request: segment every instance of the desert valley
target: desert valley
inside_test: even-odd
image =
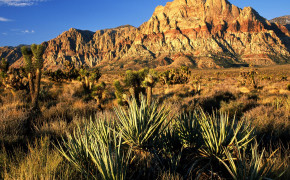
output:
[[[126,25],[94,32],[72,28],[52,39],[39,44],[0,47],[0,179],[165,179],[289,179],[290,133],[290,15],[267,20],[251,7],[240,8],[225,0],[175,0],[156,8],[150,19],[138,27]]]

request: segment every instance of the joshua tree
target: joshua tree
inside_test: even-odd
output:
[[[125,103],[123,96],[125,91],[123,86],[121,85],[120,81],[115,81],[114,83],[115,91],[116,89],[115,94],[115,95],[117,99],[119,105],[124,105]]]
[[[97,105],[99,109],[103,110],[102,105],[104,101],[106,98],[107,93],[106,88],[106,84],[103,82],[102,82],[98,85],[93,87],[92,90],[91,96],[97,101]]]
[[[6,59],[2,58],[1,62],[0,63],[0,80],[2,85],[7,89],[11,90],[12,94],[15,95],[14,92],[16,90],[28,90],[27,84],[27,80],[24,76],[23,70],[21,69],[17,69],[11,68],[9,71],[9,64]]]
[[[0,77],[2,82],[3,82],[7,75],[7,73],[9,65],[6,59],[4,58],[3,57],[0,63]]]
[[[90,69],[90,70],[86,68],[81,68],[79,72],[82,83],[85,90],[89,91],[93,88],[95,83],[100,79],[101,75],[100,70],[98,68]]]
[[[139,99],[139,94],[141,93],[145,93],[146,91],[144,87],[142,87],[142,82],[143,82],[145,78],[148,73],[149,69],[141,69],[143,70],[136,71],[132,71],[130,70],[126,72],[125,79],[124,81],[126,86],[129,87],[129,91],[131,95],[135,98],[138,104],[139,104],[140,100]]]
[[[9,64],[5,58],[2,58],[1,62],[0,63],[0,71],[3,72],[7,72],[8,70]]]
[[[64,63],[64,74],[66,79],[70,80],[75,79],[77,78],[79,73],[76,69],[73,63],[67,60]]]
[[[41,45],[32,44],[31,48],[24,46],[20,49],[24,57],[25,63],[24,67],[28,77],[29,85],[31,100],[31,110],[36,111],[34,110],[39,110],[38,101],[39,94],[40,88],[41,74],[41,70],[43,67],[43,59],[44,47]]]
[[[147,86],[147,104],[150,105],[152,101],[152,92],[153,88],[156,84],[156,83],[158,80],[157,73],[152,69],[151,69],[145,78],[144,82],[143,80],[143,84],[146,88]]]
[[[145,78],[149,72],[149,69],[146,68],[138,71],[136,71],[128,70],[125,75],[124,80],[124,87],[119,81],[115,81],[114,85],[116,90],[115,94],[118,100],[118,102],[120,105],[124,105],[125,101],[127,100],[125,96],[126,96],[125,92],[127,91],[128,92],[129,90],[130,95],[134,97],[135,98],[137,103],[139,104],[140,100],[139,97],[140,93],[146,94],[146,88],[142,86],[144,86],[144,82]]]
[[[159,77],[161,84],[167,84],[165,85],[176,84],[183,84],[188,83],[188,82],[190,78],[191,72],[187,66],[181,66],[180,68],[168,70],[160,74]]]
[[[244,71],[240,72],[240,76],[244,79],[243,82],[243,84],[246,84],[247,81],[253,88],[257,88],[257,82],[255,78],[258,73],[256,69],[252,69],[248,71]]]

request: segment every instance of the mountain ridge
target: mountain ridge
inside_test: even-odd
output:
[[[95,32],[79,30],[72,28],[53,39],[43,43],[46,48],[44,56],[46,69],[53,69],[62,68],[65,60],[71,61],[77,66],[86,65],[91,66],[99,66],[107,70],[119,69],[140,68],[146,66],[154,68],[160,66],[175,66],[183,64],[199,68],[212,68],[229,67],[241,64],[271,65],[272,64],[289,62],[290,52],[290,34],[288,29],[284,26],[276,23],[272,23],[260,16],[258,12],[251,7],[239,8],[225,0],[177,0],[169,2],[164,6],[158,6],[149,20],[141,25],[137,28],[129,25],[125,25],[110,29],[99,30]],[[8,60],[16,67],[21,66],[22,60],[16,52],[17,57],[10,58],[11,52]],[[0,47],[0,57],[6,57],[4,51]]]
[[[269,21],[272,23],[278,23],[285,26],[289,31],[290,29],[290,15],[284,15],[286,16],[282,16],[274,18]]]

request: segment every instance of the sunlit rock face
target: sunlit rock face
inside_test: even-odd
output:
[[[63,33],[54,39],[43,43],[46,47],[45,56],[45,68],[50,69],[54,69],[61,68],[65,60],[71,61],[77,66],[86,65],[90,66],[113,67],[120,67],[121,63],[123,68],[129,68],[137,64],[152,67],[184,64],[201,68],[215,68],[232,66],[240,64],[245,64],[268,65],[289,61],[290,41],[290,33],[286,27],[277,23],[271,23],[267,20],[259,15],[255,10],[250,7],[246,7],[241,9],[231,4],[226,0],[176,0],[172,2],[168,2],[165,6],[158,6],[150,19],[138,28],[127,25],[112,29],[101,30],[94,33],[89,31],[85,31],[72,29]],[[21,59],[19,53],[15,53],[15,57],[9,56],[11,62],[16,66],[21,64]],[[5,57],[2,52],[1,56]]]

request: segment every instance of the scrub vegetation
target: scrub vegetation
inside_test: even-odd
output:
[[[0,62],[0,179],[177,179],[290,179],[289,161],[290,113],[290,65],[283,65],[268,67],[256,67],[225,69],[211,69],[205,70],[193,69],[183,66],[165,70],[161,69],[147,69],[112,72],[96,68],[82,67],[78,69],[68,62],[66,69],[53,72],[43,70],[41,54],[43,50],[41,46],[33,45],[22,50],[26,60],[25,67],[18,69],[11,69],[5,59]]]

